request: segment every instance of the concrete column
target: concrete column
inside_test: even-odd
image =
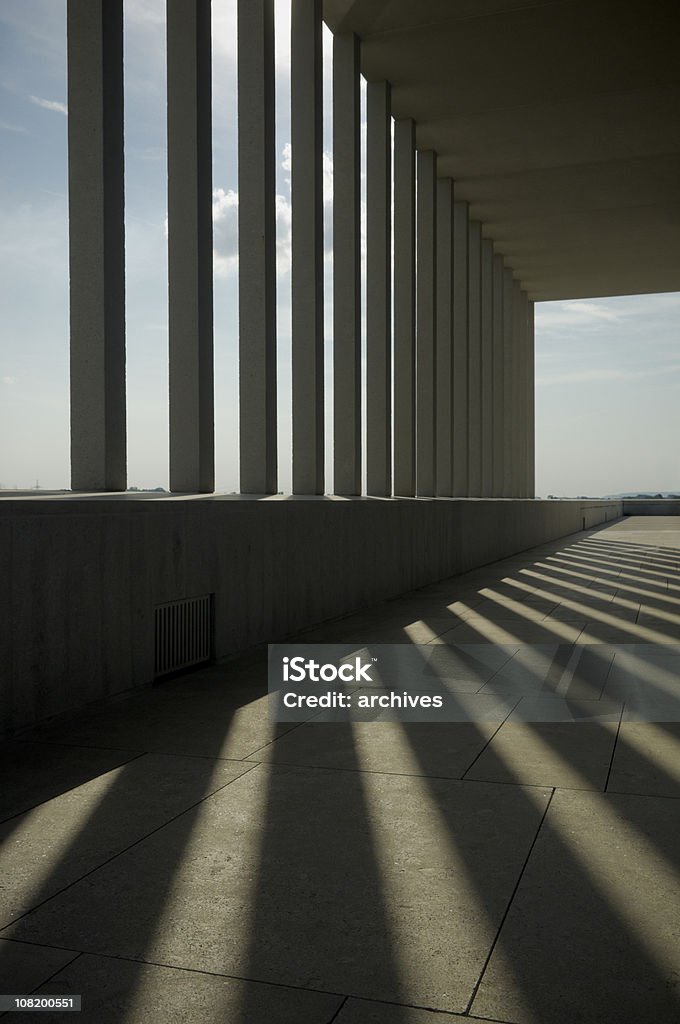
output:
[[[453,380],[452,373],[453,351],[453,181],[449,178],[440,178],[437,182],[436,215],[436,368],[435,376],[436,390],[435,400],[436,410],[436,495],[450,497],[453,493],[452,459],[453,443]]]
[[[493,243],[488,239],[482,239],[481,262],[481,495],[489,498],[493,493],[494,424],[495,414],[493,392]]]
[[[415,125],[411,119],[400,119],[395,122],[394,133],[394,400],[395,406],[394,429],[394,495],[411,496],[416,494],[415,455],[415,330],[416,304],[415,281]]]
[[[291,9],[292,264],[292,355],[293,493],[322,494],[324,490],[324,339],[323,294],[322,71],[321,0],[295,0]]]
[[[507,497],[514,496],[513,457],[513,425],[515,411],[513,401],[513,326],[514,322],[513,313],[513,281],[512,272],[509,267],[505,267],[503,274],[503,331],[504,401],[503,488],[503,496]]]
[[[526,498],[526,306],[524,293],[517,282],[517,492],[520,498]]]
[[[520,290],[521,341],[521,477],[522,493],[525,498],[531,496],[531,490],[529,478],[530,472],[531,423],[532,387],[533,368],[530,353],[529,300],[526,291]]]
[[[359,40],[354,34],[338,32],[333,39],[333,158],[334,162],[333,237],[334,262],[333,267],[334,471],[334,492],[341,494],[360,494],[362,482],[361,447],[361,312],[360,133]]]
[[[370,82],[367,86],[367,127],[366,232],[367,236],[366,293],[366,378],[367,494],[387,496],[392,494],[392,354],[391,319],[392,257],[391,248],[391,153],[392,147],[390,101],[390,85],[386,82]]]
[[[503,277],[504,271],[503,256],[495,255],[493,259],[492,303],[493,361],[492,397],[493,413],[493,480],[492,495],[503,496],[504,462],[504,404],[505,400],[504,389],[504,346],[503,323]]]
[[[418,495],[435,496],[435,353],[436,307],[436,156],[433,151],[417,151],[417,246],[416,269],[417,304],[416,363],[416,491]]]
[[[469,253],[468,274],[468,457],[468,483],[470,496],[480,496],[482,492],[482,477],[481,473],[482,453],[481,421],[482,417],[481,372],[481,223],[477,221],[470,221],[468,248]]]
[[[528,347],[527,370],[528,392],[527,401],[528,423],[527,489],[528,497],[535,498],[535,302],[528,300]]]
[[[454,258],[453,279],[453,485],[454,496],[467,496],[469,492],[468,485],[468,264],[469,218],[467,202],[456,200],[454,204],[453,239]]]
[[[211,81],[211,0],[167,0],[167,60],[169,375],[170,490],[180,492],[212,492],[214,487],[212,222]]]
[[[239,172],[239,368],[240,488],[243,493],[277,493],[276,304],[275,107],[274,40],[274,0],[238,0],[238,140]]]
[[[70,323],[71,483],[72,490],[125,490],[126,484],[125,329],[123,110],[123,0],[67,0],[68,65],[68,109]]]
[[[522,464],[522,421],[523,417],[522,394],[522,341],[521,318],[521,294],[519,282],[513,279],[512,288],[512,315],[513,319],[512,336],[512,430],[512,475],[513,497],[523,497]]]

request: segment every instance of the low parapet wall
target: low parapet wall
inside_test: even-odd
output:
[[[680,515],[680,499],[673,499],[636,498],[632,499],[623,499],[623,515],[649,515],[672,516]]]
[[[217,658],[285,637],[300,629],[621,516],[621,502],[500,499],[393,499],[189,497],[72,496],[0,499],[0,565],[7,584],[1,591],[3,631],[0,640],[0,731],[8,731],[151,682],[154,677],[155,610],[158,605],[204,594],[213,594],[214,653]]]

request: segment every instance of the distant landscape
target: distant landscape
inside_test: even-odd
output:
[[[680,491],[642,492],[627,491],[614,494],[596,495],[560,495],[548,494],[547,499],[564,500],[573,500],[574,498],[582,500],[611,500],[632,499],[636,498],[641,499],[680,499]]]

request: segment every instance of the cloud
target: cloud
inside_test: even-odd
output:
[[[26,133],[27,129],[23,126],[16,125],[0,120],[0,130],[12,132],[17,133]]]
[[[133,23],[144,26],[152,26],[165,27],[165,6],[162,0],[125,0],[125,17],[126,23]]]
[[[292,211],[290,201],[284,196],[276,195],[277,248],[277,269],[279,273],[285,273],[291,268],[292,254],[291,246],[292,224]]]
[[[0,381],[3,385],[10,386],[14,385],[16,382],[16,378],[12,376],[3,376]]]
[[[327,261],[332,258],[332,214],[333,192],[333,157],[331,152],[323,151],[322,158],[322,190],[324,210],[324,256]],[[281,167],[287,174],[285,182],[289,189],[291,185],[292,155],[292,147],[290,141],[283,146]],[[283,197],[277,197],[277,201]],[[277,221],[279,215],[277,210]]]
[[[213,218],[213,253],[215,274],[219,277],[227,277],[238,270],[238,216],[239,196],[235,190],[218,187],[213,190],[212,208]],[[287,196],[276,194],[276,242],[277,270],[280,275],[287,273],[291,266],[292,209],[290,200]],[[323,194],[325,229],[324,234],[324,255],[328,262],[332,257],[332,229],[333,163],[331,153],[323,152]],[[288,173],[291,169],[291,146],[288,142],[283,148],[281,166]],[[164,222],[164,237],[168,235],[167,215]],[[286,179],[286,184],[290,186],[290,179]]]
[[[578,328],[585,326],[592,326],[606,322],[619,322],[623,313],[627,312],[620,309],[616,310],[601,302],[595,302],[591,300],[575,300],[571,301],[540,303],[536,305],[536,323],[539,328],[566,326]]]
[[[235,271],[238,265],[238,194],[232,190],[225,191],[221,187],[213,190],[213,242],[215,275],[224,277]]]
[[[213,191],[213,243],[215,275],[222,277],[227,277],[238,269],[238,192],[218,188]],[[291,259],[291,209],[289,199],[277,194],[276,199],[277,259],[277,269],[280,274],[284,274],[290,269]]]
[[[235,65],[237,58],[237,17],[235,0],[224,0],[219,4],[213,5],[212,14],[212,37],[213,53],[216,58],[223,58],[229,63]]]
[[[627,369],[614,367],[608,368],[597,368],[561,373],[554,373],[543,376],[537,375],[536,381],[537,385],[561,384],[566,383],[629,381],[658,376],[680,373],[680,364],[670,364],[651,368],[633,369]]]
[[[49,100],[31,95],[28,97],[33,103],[44,109],[61,113],[66,117],[68,114],[68,109],[66,104],[56,101]]]

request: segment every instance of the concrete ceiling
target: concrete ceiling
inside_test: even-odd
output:
[[[354,31],[361,39],[362,71],[368,79],[391,82],[394,117],[412,117],[417,123],[417,146],[438,152],[438,175],[454,178],[456,197],[468,200],[472,217],[483,222],[484,235],[492,239],[532,298],[542,300],[680,290],[680,0],[452,0],[324,0],[325,19],[334,31]]]

